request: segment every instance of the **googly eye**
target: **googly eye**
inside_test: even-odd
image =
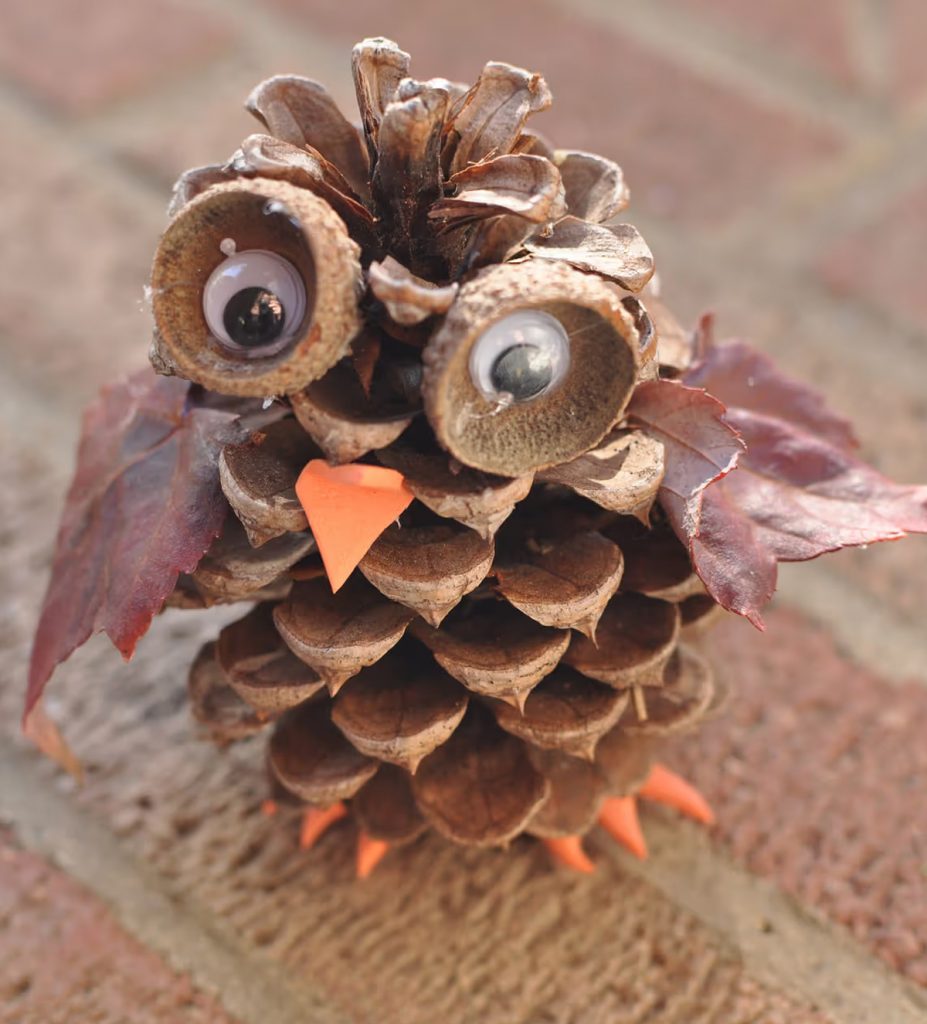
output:
[[[299,329],[305,315],[307,303],[306,287],[300,274],[290,262],[277,254],[264,250],[255,249],[243,251],[231,256],[218,265],[208,279],[203,291],[203,311],[209,331],[223,344],[239,352],[259,352],[264,355],[284,347]]]
[[[470,352],[469,369],[474,384],[487,400],[521,403],[527,402],[551,391],[566,376],[570,360],[569,337],[562,323],[552,315],[541,310],[529,309],[515,312],[495,322],[476,341]]]

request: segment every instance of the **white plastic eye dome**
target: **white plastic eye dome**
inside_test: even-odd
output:
[[[265,355],[284,347],[299,329],[305,315],[307,304],[306,286],[297,268],[285,258],[267,250],[247,250],[231,256],[218,265],[208,279],[203,291],[203,310],[208,328],[216,339],[239,352],[253,351]]]
[[[495,322],[475,342],[470,352],[469,367],[472,380],[483,396],[492,401],[526,402],[541,396],[556,387],[568,372],[570,357],[569,337],[563,325],[553,315],[537,309],[526,309],[508,315]]]

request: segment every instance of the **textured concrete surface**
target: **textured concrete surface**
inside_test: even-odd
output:
[[[671,753],[714,802],[720,823],[707,835],[655,811],[645,814],[654,859],[640,866],[593,840],[599,873],[585,880],[554,870],[529,842],[503,854],[459,852],[434,839],[390,855],[365,886],[351,881],[352,828],[342,825],[308,857],[297,850],[294,823],[259,816],[263,785],[256,743],[220,754],[198,740],[184,701],[185,668],[200,642],[216,632],[224,614],[162,616],[129,668],[102,642],[94,642],[55,678],[49,703],[85,764],[88,783],[78,792],[16,735],[25,660],[83,404],[106,378],[144,362],[150,324],[142,290],[173,176],[187,165],[225,158],[251,126],[238,104],[261,76],[289,70],[320,78],[350,110],[349,46],[360,36],[385,32],[412,51],[417,73],[472,77],[486,58],[521,62],[546,74],[557,102],[538,126],[562,145],[588,147],[619,159],[631,180],[633,217],[653,246],[669,300],[688,321],[707,307],[719,312],[719,333],[746,335],[817,386],[858,425],[866,458],[903,481],[927,480],[927,317],[921,284],[927,145],[927,11],[918,0],[834,0],[751,5],[719,0],[553,0],[518,7],[486,4],[420,6],[401,0],[335,6],[310,0],[223,0],[17,4],[0,0],[0,117],[9,141],[0,173],[0,473],[0,521],[5,597],[0,610],[0,813],[6,828],[2,880],[3,1021],[362,1021],[637,1022],[911,1024],[927,1019],[925,767],[927,644],[923,628],[927,540],[876,547],[785,572],[782,601],[764,638],[735,622],[721,628],[713,648],[739,692],[724,715]],[[75,950],[73,920],[92,940]]]

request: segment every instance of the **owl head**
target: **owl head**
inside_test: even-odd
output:
[[[511,478],[562,465],[590,450],[618,424],[637,381],[658,374],[654,323],[638,296],[654,273],[651,253],[633,226],[613,222],[629,199],[620,167],[601,156],[554,148],[527,126],[528,117],[550,106],[551,95],[542,77],[503,63],[489,63],[471,88],[442,79],[419,81],[409,77],[409,56],[386,39],[368,39],[355,46],[352,63],[361,123],[347,121],[324,88],[310,79],[281,75],[259,85],[246,104],[267,130],[249,137],[227,163],[187,171],[176,185],[170,222],[155,256],[152,280],[155,368],[228,396],[283,399],[331,463],[349,462],[411,436],[417,447],[442,450],[463,467]]]

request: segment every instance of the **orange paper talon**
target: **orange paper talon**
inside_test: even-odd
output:
[[[606,800],[599,815],[599,822],[613,838],[641,860],[647,859],[648,853],[638,816],[635,797],[617,797]]]
[[[582,840],[580,836],[573,835],[563,837],[543,839],[543,842],[554,859],[573,870],[584,873],[591,873],[595,871],[595,865],[585,852],[582,846]]]
[[[374,839],[362,831],[359,835],[356,854],[356,875],[358,879],[365,879],[370,875],[389,849],[389,844],[385,841]]]
[[[695,788],[681,777],[660,764],[655,764],[639,794],[643,797],[669,806],[694,819],[707,825],[713,824],[716,818],[706,800]]]
[[[296,493],[307,517],[333,591],[341,587],[382,532],[406,509],[413,499],[400,473],[388,468],[357,463],[333,467],[321,459],[313,459],[305,466],[296,484]]]
[[[303,850],[312,848],[322,835],[336,822],[348,814],[345,803],[339,802],[324,808],[309,808],[304,815],[300,835],[300,846]]]
[[[83,770],[80,762],[67,743],[55,722],[46,712],[43,701],[39,700],[25,716],[23,722],[23,732],[38,748],[42,753],[67,771],[79,783],[83,781]]]
[[[272,799],[266,799],[261,803],[260,810],[261,814],[266,817],[273,817],[278,811],[278,805],[276,801]]]

